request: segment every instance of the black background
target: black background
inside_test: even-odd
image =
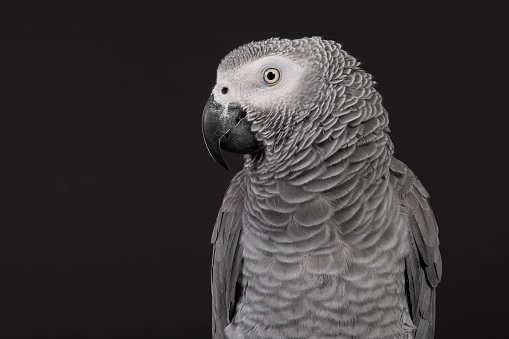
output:
[[[104,1],[62,1],[0,1],[0,312],[0,338],[210,338],[210,235],[225,188],[242,163],[240,157],[228,157],[232,171],[224,171],[209,157],[201,136],[201,112],[214,84],[217,64],[228,51],[243,43],[275,36],[294,38],[317,35],[340,42],[375,78],[387,108],[397,157],[411,167],[429,191],[440,228],[444,275],[438,290],[436,337],[475,338],[498,336],[507,327],[508,245],[507,198],[507,159],[509,153],[506,122],[508,94],[507,11],[501,6],[466,1],[457,6],[405,5],[400,2],[265,3],[195,3]]]

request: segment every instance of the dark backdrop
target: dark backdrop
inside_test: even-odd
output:
[[[275,36],[294,38],[317,35],[343,43],[343,47],[363,62],[363,68],[374,74],[390,117],[396,156],[409,165],[429,190],[440,228],[444,275],[438,290],[437,337],[478,338],[495,336],[507,327],[508,234],[506,189],[508,148],[506,120],[508,95],[507,12],[500,6],[465,2],[459,7],[357,2],[263,4],[258,2],[245,5],[224,3],[175,5],[170,1],[159,2],[97,1],[50,2],[40,1],[0,1],[0,312],[0,338],[210,338],[210,236],[223,193],[234,172],[241,168],[241,157],[228,157],[234,171],[226,172],[209,157],[201,136],[201,111],[214,84],[217,64],[228,51],[243,43]]]

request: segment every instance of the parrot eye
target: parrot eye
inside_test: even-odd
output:
[[[263,77],[264,81],[268,84],[274,84],[279,81],[280,77],[280,73],[277,69],[273,68],[267,68],[263,73]]]

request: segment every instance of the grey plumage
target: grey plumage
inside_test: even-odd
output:
[[[225,195],[212,235],[213,251],[212,268],[213,338],[433,338],[435,322],[435,289],[442,275],[437,225],[428,201],[429,195],[413,173],[401,162],[393,157],[393,146],[388,134],[388,117],[371,76],[359,67],[359,63],[336,43],[314,37],[295,40],[271,39],[242,46],[227,55],[220,65],[213,97],[225,107],[234,103],[242,107],[263,149],[245,156],[244,169],[234,177]],[[268,86],[256,78],[267,67],[279,68],[282,74],[279,84]]]

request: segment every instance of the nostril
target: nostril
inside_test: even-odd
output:
[[[228,92],[228,88],[227,87],[223,87],[221,90],[222,95],[223,94],[227,94]]]

